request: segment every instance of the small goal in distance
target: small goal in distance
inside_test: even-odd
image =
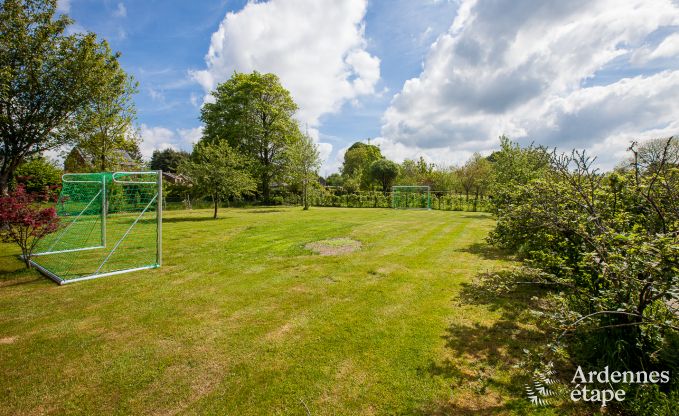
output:
[[[392,208],[397,209],[423,209],[427,210],[431,209],[431,195],[429,186],[392,186]]]

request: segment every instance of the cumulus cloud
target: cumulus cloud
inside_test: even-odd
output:
[[[619,78],[604,85],[585,87],[586,83],[614,63],[630,63],[637,52],[637,61],[641,62],[640,53],[649,38],[661,28],[670,29],[679,25],[679,7],[668,0],[635,1],[587,0],[536,2],[529,0],[500,0],[493,2],[477,2],[464,0],[449,30],[437,38],[426,57],[422,73],[418,77],[406,81],[383,116],[382,134],[383,146],[400,151],[424,151],[436,160],[447,154],[465,154],[475,151],[488,151],[497,145],[497,136],[503,134],[561,147],[577,147],[624,148],[632,138],[652,129],[665,131],[675,121],[678,107],[670,98],[679,92],[679,73],[670,69],[658,74],[643,74],[625,79]],[[669,33],[655,48],[648,51],[646,60],[676,54],[677,33]]]
[[[149,159],[152,155],[154,150],[162,150],[168,148],[177,149],[175,132],[165,127],[150,127],[145,124],[141,124],[141,135],[142,141],[140,145],[140,150],[143,157]]]
[[[299,106],[297,120],[310,127],[310,135],[318,142],[317,129],[324,114],[337,113],[346,102],[357,104],[360,97],[375,94],[377,84],[380,79],[380,60],[367,51],[367,42],[364,32],[364,21],[367,5],[367,0],[336,1],[332,0],[273,0],[266,2],[248,2],[240,12],[227,14],[212,37],[209,49],[205,58],[207,69],[191,71],[189,75],[208,92],[230,77],[234,71],[246,72],[257,71],[274,73],[279,76],[284,87],[288,89]],[[327,158],[333,148],[330,143],[318,143],[322,156]]]
[[[217,84],[229,78],[234,71],[249,72],[253,70],[276,73],[286,88],[290,90],[295,100],[300,106],[299,119],[313,126],[317,125],[321,115],[338,111],[343,103],[361,96],[374,93],[376,84],[380,78],[379,59],[366,51],[366,41],[364,33],[365,0],[336,1],[332,0],[272,0],[268,2],[250,2],[238,13],[228,13],[213,36],[206,59],[207,69],[190,73],[207,91],[214,89]]]
[[[140,145],[140,150],[144,158],[149,159],[152,155],[154,150],[161,150],[169,148],[177,150],[182,149],[190,151],[194,145],[202,138],[203,126],[185,129],[181,128],[174,130],[160,126],[150,126],[142,124],[140,130],[140,134],[142,141]]]

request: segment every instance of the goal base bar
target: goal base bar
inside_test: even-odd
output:
[[[90,280],[102,277],[150,269],[159,268],[160,264],[157,264],[129,269],[115,271],[95,274],[80,277],[72,279],[63,279],[31,259],[29,263],[44,275],[60,285],[63,285],[80,281]],[[18,256],[23,259],[22,255]]]

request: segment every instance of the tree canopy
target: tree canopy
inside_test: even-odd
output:
[[[302,191],[303,210],[309,210],[309,202],[308,197],[310,184],[317,182],[321,161],[317,145],[313,141],[306,133],[290,144],[287,149],[288,174],[291,182],[300,184]]]
[[[285,151],[292,141],[300,137],[299,127],[293,116],[298,108],[290,94],[281,84],[277,76],[273,74],[263,74],[255,71],[249,74],[235,72],[230,79],[219,85],[212,95],[214,102],[205,104],[201,112],[201,119],[205,124],[203,140],[213,143],[224,140],[234,149],[256,161],[252,166],[252,174],[259,177],[263,201],[270,201],[271,182],[281,177],[286,164]]]
[[[380,159],[373,162],[370,167],[369,173],[371,178],[379,183],[382,187],[382,191],[386,194],[398,176],[399,172],[399,166],[393,161],[386,159]]]
[[[189,178],[193,187],[198,194],[211,196],[214,206],[214,213],[213,218],[217,218],[218,208],[221,201],[232,197],[237,197],[256,190],[256,183],[249,173],[249,160],[227,144],[226,141],[214,143],[200,142],[194,148],[191,159],[184,162],[180,165],[179,172]]]
[[[150,163],[150,168],[153,170],[162,170],[163,172],[176,173],[181,163],[190,157],[190,153],[182,150],[176,150],[169,148],[161,150],[155,150],[152,155]]]
[[[98,41],[94,33],[66,35],[66,29],[72,22],[68,16],[61,14],[56,17],[56,0],[4,0],[0,5],[0,192],[5,193],[17,167],[28,157],[74,142],[76,138],[67,133],[78,113],[106,95],[108,80],[122,73],[118,62],[119,54],[112,53],[106,41]]]
[[[371,164],[375,161],[383,158],[379,147],[361,142],[356,142],[346,150],[342,167],[342,175],[345,179],[345,183],[356,182],[362,189],[367,189],[372,181],[369,173]]]

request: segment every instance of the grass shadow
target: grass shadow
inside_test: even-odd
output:
[[[163,223],[173,223],[194,222],[198,222],[215,221],[224,220],[232,217],[223,217],[219,216],[215,219],[210,216],[208,217],[168,217],[170,218],[164,217],[163,219]],[[155,220],[141,220],[138,222],[155,222]]]
[[[469,213],[463,213],[459,216],[463,218],[476,219],[488,219],[492,218],[492,214],[488,213],[476,213],[473,212]]]
[[[526,358],[525,350],[537,349],[549,342],[548,328],[530,311],[544,311],[538,299],[549,289],[532,285],[519,285],[503,294],[485,285],[485,280],[473,283],[464,283],[457,300],[458,307],[481,306],[500,315],[491,324],[475,323],[455,323],[450,325],[442,336],[445,342],[446,359],[429,365],[429,376],[442,378],[452,387],[453,395],[447,401],[437,400],[425,404],[419,411],[421,415],[463,415],[542,414],[526,399],[524,387],[532,381],[528,374],[517,369],[517,365]],[[486,250],[481,247],[473,247],[475,251]],[[500,256],[506,253],[491,254]]]
[[[509,250],[498,248],[488,244],[484,243],[474,243],[457,251],[473,254],[487,260],[514,260],[515,256]]]
[[[250,210],[246,211],[246,212],[254,214],[273,213],[281,212],[285,212],[284,210],[278,209],[257,209],[253,210]]]

